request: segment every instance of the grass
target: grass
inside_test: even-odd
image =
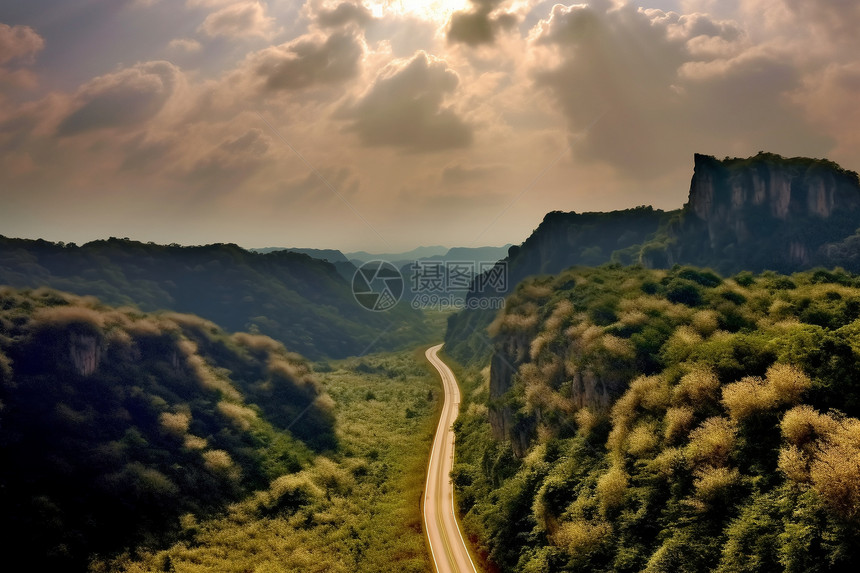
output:
[[[184,538],[163,550],[137,550],[111,561],[95,561],[90,570],[135,572],[172,571],[179,573],[222,573],[307,571],[388,573],[392,571],[422,573],[433,570],[423,533],[420,502],[429,452],[442,398],[438,375],[423,357],[424,347],[410,351],[380,354],[328,363],[318,378],[335,403],[338,449],[285,479],[276,480],[268,490],[257,493],[230,507],[224,516],[198,523],[193,516],[183,516]]]

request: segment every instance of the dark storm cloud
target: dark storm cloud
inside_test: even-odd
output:
[[[548,88],[568,120],[572,147],[578,156],[607,163],[631,177],[651,177],[665,172],[667,167],[692,149],[711,149],[737,142],[777,149],[786,141],[792,141],[798,153],[811,151],[824,143],[801,117],[787,113],[784,95],[800,87],[800,73],[780,52],[744,47],[740,32],[733,24],[713,20],[704,15],[682,16],[675,13],[637,10],[633,5],[609,6],[599,10],[586,5],[555,6],[549,18],[535,27],[534,44],[554,47],[555,65],[535,69],[536,85]],[[754,142],[743,141],[749,136]]]
[[[96,78],[83,86],[74,97],[74,110],[62,120],[58,128],[58,135],[69,136],[97,129],[130,126],[151,118],[158,113],[173,92],[181,72],[170,63],[161,61],[144,63],[121,71]]]
[[[356,4],[348,2],[343,2],[331,9],[324,8],[318,11],[316,18],[317,23],[322,27],[326,28],[337,27],[352,23],[363,26],[369,23],[373,20],[372,14],[367,8],[360,4]]]
[[[255,173],[265,161],[265,156],[270,146],[270,139],[259,129],[250,129],[240,136],[227,138],[196,162],[183,176],[186,181],[208,194],[227,193],[231,192],[244,181]]]
[[[499,31],[513,28],[517,23],[517,17],[510,13],[494,13],[503,0],[472,0],[473,8],[469,11],[459,11],[452,14],[447,31],[447,38],[449,42],[455,43],[459,42],[472,46],[493,43]]]
[[[455,91],[459,81],[458,77],[445,63],[421,52],[410,61],[400,67],[391,67],[383,71],[368,91],[358,102],[342,111],[341,116],[351,120],[350,130],[356,133],[365,145],[378,146],[390,146],[413,152],[428,152],[469,146],[473,140],[472,128],[461,119],[453,110],[442,105],[445,96]]]
[[[253,55],[251,61],[257,75],[264,78],[266,88],[270,90],[292,90],[306,88],[319,84],[331,84],[354,78],[359,72],[363,48],[356,36],[346,32],[336,32],[325,40],[311,37],[303,37],[283,45],[270,47]]]

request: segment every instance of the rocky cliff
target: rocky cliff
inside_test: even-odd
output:
[[[831,161],[802,158],[787,158],[763,152],[751,158],[718,160],[710,156],[696,154],[688,201],[675,221],[666,227],[662,240],[666,250],[644,248],[641,261],[649,266],[669,266],[675,263],[690,263],[713,267],[728,273],[744,270],[774,269],[788,273],[817,265],[832,266],[826,254],[826,245],[840,242],[852,235],[860,224],[860,182],[856,173],[843,169]]]

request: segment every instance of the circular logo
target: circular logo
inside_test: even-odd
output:
[[[376,260],[364,263],[355,272],[352,282],[352,290],[355,300],[363,307],[372,311],[385,311],[391,309],[399,302],[404,290],[404,278],[397,267],[386,261]]]

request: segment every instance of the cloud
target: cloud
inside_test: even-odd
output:
[[[265,89],[273,91],[305,89],[316,85],[335,84],[358,76],[363,49],[361,42],[349,32],[336,32],[324,40],[315,36],[303,36],[291,42],[265,49],[252,55],[247,64],[259,78],[263,78]]]
[[[316,20],[319,25],[324,28],[339,27],[350,23],[354,23],[360,26],[365,26],[373,20],[372,14],[364,5],[347,2],[342,2],[334,8],[323,8],[318,11],[316,15]]]
[[[824,141],[787,101],[787,95],[800,86],[801,74],[794,64],[780,51],[752,45],[734,22],[720,21],[701,14],[683,16],[676,13],[638,9],[630,4],[605,4],[599,9],[585,5],[554,6],[549,18],[542,20],[532,31],[535,85],[547,89],[567,118],[571,145],[577,157],[604,162],[630,177],[657,177],[692,151],[735,148],[772,149],[798,154],[818,148]]]
[[[498,166],[491,167],[487,166],[464,166],[457,164],[445,168],[442,173],[441,182],[447,186],[461,185],[465,183],[484,180],[498,173],[500,169]]]
[[[31,27],[18,25],[12,26],[0,23],[0,66],[15,61],[28,64],[33,62],[35,55],[44,48],[45,44],[44,39],[38,34]]]
[[[386,67],[359,101],[342,109],[340,116],[351,121],[348,129],[357,134],[363,143],[372,146],[389,146],[412,152],[428,152],[469,146],[473,139],[473,130],[451,109],[443,105],[445,96],[454,92],[459,82],[457,74],[448,67],[445,62],[420,51],[413,59],[405,63],[396,63]]]
[[[134,126],[153,117],[161,110],[176,88],[182,72],[172,64],[165,61],[155,61],[135,65],[119,72],[98,77],[83,85],[74,96],[73,111],[65,117],[59,125],[57,133],[62,136],[68,136],[98,129]]]
[[[792,100],[803,108],[813,122],[835,138],[836,144],[834,151],[839,160],[855,161],[860,150],[860,108],[857,104],[860,99],[860,64],[853,62],[846,64],[835,63],[824,66],[817,72],[806,77],[802,88],[792,94]],[[855,169],[859,166],[855,163],[851,168]]]
[[[36,54],[44,48],[45,43],[43,38],[30,27],[17,25],[13,27],[0,23],[0,88],[13,89],[34,89],[37,84],[37,75],[31,70],[23,67],[34,63]],[[0,93],[0,102],[5,98]]]
[[[271,145],[269,138],[259,129],[248,129],[240,136],[226,138],[195,162],[183,176],[184,180],[209,194],[232,192],[244,181],[258,171],[265,161],[265,156]]]
[[[260,36],[267,37],[270,33],[273,22],[273,18],[267,16],[265,5],[255,0],[246,0],[238,2],[233,2],[208,15],[198,30],[211,37],[220,36],[234,38],[253,36]]]
[[[457,11],[452,14],[447,31],[447,40],[452,43],[463,43],[472,47],[484,44],[492,44],[495,40],[497,32],[513,28],[517,23],[517,17],[513,13],[505,12],[500,13],[497,9],[505,0],[472,0],[473,8],[469,11]]]
[[[178,38],[170,41],[168,45],[169,49],[179,52],[190,53],[195,53],[200,51],[202,47],[200,43],[196,40],[187,38]]]
[[[410,57],[420,50],[432,52],[435,45],[436,26],[432,22],[408,15],[394,16],[374,20],[366,29],[365,36],[368,43],[379,42],[390,46],[391,54],[397,58],[403,58]]]
[[[857,31],[860,26],[860,3],[853,0],[819,0],[812,2],[801,0],[779,0],[782,4],[796,16],[798,23],[815,27],[824,32],[827,36],[841,40],[857,41]],[[757,5],[762,2],[752,3]]]

